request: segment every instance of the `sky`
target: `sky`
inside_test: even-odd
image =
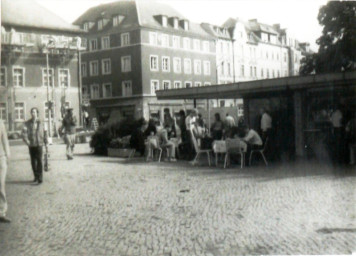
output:
[[[184,16],[190,20],[197,23],[207,22],[216,25],[221,25],[229,18],[240,18],[245,20],[256,19],[263,23],[271,25],[279,23],[282,28],[287,28],[290,34],[301,42],[309,42],[313,50],[317,51],[318,47],[315,42],[321,35],[322,28],[319,24],[317,19],[319,8],[327,3],[327,0],[228,0],[222,0],[218,1],[214,0],[160,0],[163,2],[172,6]],[[116,0],[37,0],[38,3],[55,13],[66,21],[71,23],[87,10],[91,7],[99,5],[103,3],[113,2]],[[152,1],[150,0],[140,0],[143,1]]]

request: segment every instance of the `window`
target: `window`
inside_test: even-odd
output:
[[[110,37],[108,36],[104,37],[102,37],[102,43],[101,48],[104,49],[109,49],[110,47]]]
[[[195,82],[195,87],[201,87],[201,82]]]
[[[111,59],[103,59],[102,62],[102,73],[103,75],[110,74],[111,74]]]
[[[241,65],[241,71],[240,69],[241,75],[243,78],[245,74],[244,73],[244,65]]]
[[[158,71],[159,67],[158,69],[158,56],[150,56],[150,70],[153,71]]]
[[[277,73],[277,77],[280,77],[280,71],[278,69]]]
[[[169,47],[169,38],[167,34],[162,34],[161,37],[161,45],[164,47]]]
[[[170,70],[170,61],[169,57],[162,57],[162,71],[165,72],[169,72]]]
[[[42,85],[44,86],[48,86],[48,82],[49,80],[49,86],[52,87],[53,87],[54,83],[54,77],[53,75],[54,71],[53,69],[49,69],[48,72],[48,80],[47,78],[47,70],[46,68],[42,68]]]
[[[97,50],[97,39],[92,39],[90,40],[89,51],[91,51]]]
[[[204,75],[210,75],[211,74],[211,70],[210,63],[209,61],[204,61]]]
[[[285,76],[288,76],[288,71],[286,69],[284,73],[285,73]]]
[[[191,74],[191,60],[189,59],[184,59],[184,73],[187,74]]]
[[[268,51],[266,51],[266,59],[268,59]]]
[[[62,88],[68,88],[70,85],[70,78],[69,69],[59,69],[59,86]]]
[[[24,74],[25,76],[25,68],[19,67],[13,67],[13,86],[24,87],[25,83],[25,79]]]
[[[86,77],[87,75],[87,64],[85,63],[81,63],[81,71],[82,77]]]
[[[199,51],[200,51],[200,40],[196,39],[194,39],[194,50]]]
[[[99,86],[98,84],[95,84],[91,85],[91,97],[92,99],[96,99],[100,98]]]
[[[194,73],[200,75],[201,73],[201,61],[199,60],[194,60]]]
[[[159,81],[157,80],[151,80],[151,94],[155,95],[156,94],[156,90],[159,90]]]
[[[180,48],[180,37],[176,36],[173,36],[173,48]]]
[[[85,31],[89,31],[89,24],[87,22],[83,24],[83,28]]]
[[[206,82],[205,81],[204,86],[210,86],[212,84],[210,82]]]
[[[273,69],[272,72],[272,78],[275,78],[275,73]]]
[[[181,73],[181,59],[177,57],[173,59],[174,71],[174,73]]]
[[[192,86],[192,82],[188,81],[186,81],[185,84],[185,88],[191,88]]]
[[[174,89],[182,88],[182,84],[181,81],[174,81]]]
[[[2,86],[6,87],[7,82],[6,79],[6,67],[1,67],[0,80],[0,86]]]
[[[184,30],[188,30],[189,29],[189,25],[188,21],[184,21]]]
[[[178,29],[179,27],[179,23],[177,18],[175,18],[174,17],[173,24],[174,29]]]
[[[122,34],[121,35],[121,46],[125,46],[130,45],[130,34],[128,33],[124,33]]]
[[[103,86],[103,98],[107,98],[112,97],[112,87],[111,83],[104,83]]]
[[[167,17],[166,16],[162,16],[162,25],[163,27],[167,27]]]
[[[267,78],[269,78],[269,70],[267,69],[266,68]]]
[[[14,111],[15,117],[15,121],[24,121],[25,119],[25,107],[24,103],[15,103],[15,107]]]
[[[49,116],[49,112],[51,116],[52,121],[54,118],[54,114],[52,110],[48,108],[50,107],[49,106],[48,102],[45,102],[44,110],[45,116],[45,120],[48,120]]]
[[[261,69],[261,76],[263,79],[264,76],[263,69]]]
[[[254,76],[253,75],[253,68],[254,67],[250,66],[250,77]]]
[[[183,48],[189,50],[190,48],[190,39],[188,38],[183,38]]]
[[[123,81],[122,84],[122,96],[131,96],[132,94],[132,81]]]
[[[284,62],[287,62],[287,53],[284,53]]]
[[[102,30],[103,28],[103,20],[99,20],[98,23],[98,30]]]
[[[114,16],[113,19],[113,26],[115,27],[117,26],[123,21],[124,17],[125,16],[118,15],[116,16]]]
[[[123,56],[125,57],[121,57],[121,64],[122,72],[130,72],[131,70],[131,56]]]
[[[97,76],[98,74],[98,61],[90,61],[90,75],[93,76]]]
[[[6,103],[0,103],[0,120],[6,121],[7,119],[7,114]]]
[[[203,51],[205,52],[209,52],[210,51],[209,47],[210,49],[209,42],[210,41],[204,41],[203,44]]]
[[[163,89],[165,90],[169,90],[171,85],[171,82],[169,81],[164,80],[163,83]]]
[[[90,99],[89,89],[88,86],[84,85],[82,87],[82,97],[83,101],[86,101]]]
[[[153,32],[150,32],[149,35],[150,40],[150,44],[155,45],[157,45],[157,33]]]

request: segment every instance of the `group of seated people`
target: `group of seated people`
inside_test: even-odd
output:
[[[149,122],[142,118],[138,121],[137,128],[132,132],[130,140],[130,146],[140,153],[141,156],[147,155],[146,156],[147,161],[152,160],[153,156],[153,149],[159,148],[166,149],[168,153],[167,158],[168,161],[176,161],[175,154],[175,144],[170,140],[171,136],[175,136],[175,132],[173,132],[172,124],[166,123],[162,126],[158,120],[150,119]]]
[[[131,147],[136,149],[143,157],[145,154],[148,161],[153,158],[153,149],[158,148],[167,149],[167,161],[176,161],[176,146],[181,150],[180,157],[187,160],[192,159],[195,155],[194,146],[192,142],[192,133],[202,149],[212,149],[213,140],[223,140],[227,138],[239,138],[247,144],[247,155],[250,150],[261,149],[263,146],[263,142],[260,136],[255,130],[251,129],[241,121],[235,126],[235,120],[227,114],[224,123],[220,118],[219,113],[215,114],[215,120],[212,125],[209,133],[206,125],[202,117],[199,113],[197,109],[192,109],[187,117],[184,110],[179,111],[179,118],[176,120],[167,115],[162,126],[158,120],[150,119],[148,122],[142,118],[138,123],[138,127],[131,135],[130,143]],[[176,142],[171,140],[176,136]],[[177,143],[179,140],[179,146]]]

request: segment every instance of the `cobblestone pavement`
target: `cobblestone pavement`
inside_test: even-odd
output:
[[[300,163],[265,167],[261,165],[242,169],[236,168],[225,169],[205,166],[194,167],[185,162],[169,163],[145,162],[140,159],[127,160],[114,158],[89,156],[88,144],[76,145],[76,158],[72,161],[66,161],[64,145],[50,145],[52,170],[44,175],[44,182],[41,186],[31,185],[32,176],[27,148],[23,146],[14,146],[7,181],[9,208],[8,216],[13,220],[11,224],[0,224],[0,255],[165,255],[219,255],[264,254],[349,254],[356,251],[355,192],[355,176],[352,169],[345,176],[344,169],[334,169],[315,163]]]

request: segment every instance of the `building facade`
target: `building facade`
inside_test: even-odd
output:
[[[147,119],[153,117],[163,119],[164,112],[169,111],[173,116],[188,105],[192,106],[192,102],[177,101],[173,102],[157,101],[155,91],[159,89],[174,89],[204,86],[216,83],[216,76],[215,69],[216,65],[215,46],[214,38],[204,31],[200,25],[191,22],[175,10],[165,4],[142,1],[120,1],[95,7],[90,9],[77,19],[74,23],[88,32],[86,37],[87,45],[87,50],[82,56],[83,96],[84,104],[90,102],[91,114],[99,118],[99,123],[118,121],[127,117],[139,118],[143,117]]]
[[[51,127],[50,132],[51,136],[55,135],[59,127],[66,108],[70,107],[74,109],[74,114],[79,118],[79,104],[80,100],[78,54],[80,47],[80,40],[77,36],[83,34],[79,28],[63,21],[55,15],[33,1],[25,1],[19,2],[7,0],[1,0],[2,23],[1,32],[1,73],[0,96],[0,118],[4,120],[9,129],[10,133],[20,130],[25,120],[30,118],[30,108],[37,107],[40,113],[40,117],[45,123],[46,128]]]

